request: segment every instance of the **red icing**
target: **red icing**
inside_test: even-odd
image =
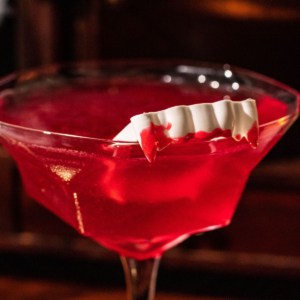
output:
[[[247,136],[247,140],[248,140],[250,145],[255,148],[258,146],[259,133],[259,129],[257,123],[254,123],[250,130],[248,131]]]
[[[156,156],[156,154],[157,150],[161,150],[167,146],[172,142],[172,139],[166,136],[165,131],[170,129],[172,124],[168,123],[166,127],[165,127],[161,125],[154,125],[152,122],[149,128],[144,129],[141,133],[141,145],[146,157],[150,161],[148,162],[153,162]]]
[[[177,138],[171,138],[166,135],[166,131],[170,130],[172,124],[168,123],[167,126],[159,125],[152,124],[140,133],[141,137],[141,146],[149,162],[153,162],[155,160],[157,151],[159,151],[165,148],[172,143],[181,143],[186,142],[194,138],[199,139],[204,141],[208,141],[218,137],[232,137],[232,130],[223,130],[220,128],[216,128],[210,132],[200,131],[193,133],[189,133],[181,137]],[[258,127],[255,121],[250,130],[248,131],[246,139],[252,147],[256,148],[258,144]],[[235,135],[235,139],[239,141],[243,139],[240,134]]]

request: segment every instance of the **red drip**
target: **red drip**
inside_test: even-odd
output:
[[[247,135],[247,139],[249,143],[253,148],[257,148],[258,144],[259,134],[259,130],[258,126],[256,122],[254,122],[253,126],[251,128],[248,132]]]
[[[208,141],[218,137],[232,137],[232,131],[228,129],[229,130],[223,130],[220,128],[216,128],[210,132],[200,131],[193,133],[189,133],[182,137],[176,138],[171,138],[166,135],[166,131],[171,129],[172,124],[168,123],[167,126],[160,125],[156,125],[152,123],[149,127],[145,129],[141,133],[141,146],[149,162],[153,162],[155,160],[157,151],[159,151],[165,148],[172,143],[183,143],[188,141],[194,138],[199,139],[204,141]],[[253,148],[256,148],[258,145],[258,127],[255,122],[249,131],[248,131],[246,139]],[[243,139],[239,134],[235,136],[235,139],[239,141]]]
[[[149,162],[153,162],[154,161],[156,156],[156,152],[163,149],[169,145],[172,141],[172,139],[166,136],[165,131],[170,129],[172,124],[168,123],[166,127],[162,125],[156,125],[152,123],[151,123],[150,127],[149,127],[145,129],[141,132],[141,146],[144,152],[146,157],[149,161]]]

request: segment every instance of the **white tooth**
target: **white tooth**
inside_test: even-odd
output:
[[[151,115],[149,114],[142,114],[134,116],[130,119],[130,120],[135,133],[139,143],[141,143],[141,132],[145,129],[150,127],[151,125],[152,120],[151,119]]]
[[[130,123],[122,129],[114,138],[115,141],[121,141],[136,142],[137,140],[137,136],[132,124],[133,123]]]
[[[166,121],[165,126],[170,126],[170,129],[168,131],[168,135],[173,138],[179,138],[184,136],[189,133],[194,132],[194,127],[190,112],[187,106],[177,106],[168,109],[164,111],[165,119]]]
[[[162,125],[164,121],[163,119],[160,119],[159,114],[155,112],[150,112],[152,113],[145,113],[144,116],[148,118],[150,122],[151,123],[155,125]]]
[[[244,126],[245,120],[243,119],[244,117],[244,113],[243,108],[241,105],[237,105],[233,103],[234,119],[237,120],[243,120],[243,122],[235,122],[234,126],[232,130],[232,135],[234,139],[239,140],[244,136]]]
[[[194,131],[192,132],[197,132],[201,131],[210,132],[215,129],[218,125],[214,111],[213,106],[210,104],[204,103],[206,104],[199,104],[191,105],[189,108],[192,116],[192,120],[194,127]]]
[[[226,129],[232,130],[234,125],[234,115],[232,101],[228,100],[221,100],[223,101],[219,101],[212,104],[216,118],[217,122],[219,126],[216,126],[224,130],[228,130]]]
[[[254,99],[250,99],[250,98],[244,101],[240,102],[242,106],[245,113],[252,121],[253,123],[253,120],[258,120],[257,110],[256,107],[256,103]]]
[[[233,138],[236,138],[236,136],[239,136],[238,140],[239,140],[244,137],[247,137],[247,134],[255,122],[257,122],[257,113],[255,100],[251,99],[248,99],[241,102],[233,102],[234,111],[235,117],[235,125],[233,129],[232,134]]]

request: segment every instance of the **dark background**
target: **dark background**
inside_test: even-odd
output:
[[[144,58],[170,59],[174,58],[225,63],[247,68],[275,78],[300,90],[300,1],[295,0],[104,0],[1,0],[9,5],[2,23],[0,10],[0,75],[51,63],[82,60]],[[241,200],[232,223],[228,228],[217,230],[200,237],[193,237],[164,255],[159,278],[159,290],[184,294],[225,296],[221,299],[295,299],[300,292],[300,257],[299,218],[300,212],[299,189],[300,167],[300,123],[298,120],[252,175]],[[123,288],[123,277],[117,256],[80,237],[70,228],[26,196],[14,163],[0,147],[0,299],[45,299],[75,299],[79,295],[88,295],[95,286],[106,289]],[[98,295],[86,299],[107,299]],[[63,282],[68,282],[70,290],[65,290]],[[60,285],[53,288],[52,280]]]
[[[300,2],[296,0],[200,0],[164,0],[140,1],[130,0],[26,0],[18,1],[6,1],[9,5],[8,13],[0,27],[0,74],[5,74],[11,71],[58,62],[85,60],[143,58],[172,59],[187,59],[232,64],[259,72],[274,78],[300,90]],[[268,157],[300,156],[300,126],[298,121]]]

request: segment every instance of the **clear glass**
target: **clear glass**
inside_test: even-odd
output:
[[[160,258],[164,251],[176,245],[194,233],[209,231],[229,224],[241,194],[251,171],[276,143],[298,116],[299,95],[296,91],[274,80],[252,72],[229,66],[184,62],[126,62],[84,63],[52,66],[9,76],[0,81],[0,141],[17,162],[27,192],[40,203],[76,229],[79,233],[120,254],[125,273],[128,290],[128,299],[154,299],[156,277]],[[159,152],[156,161],[148,163],[138,143],[111,140],[128,123],[131,116],[146,111],[156,111],[175,105],[217,101],[223,99],[242,100],[246,98],[256,99],[259,113],[259,144],[257,148],[252,147],[244,140],[238,142],[231,138],[222,138],[205,141],[194,139],[184,143],[171,145]]]

